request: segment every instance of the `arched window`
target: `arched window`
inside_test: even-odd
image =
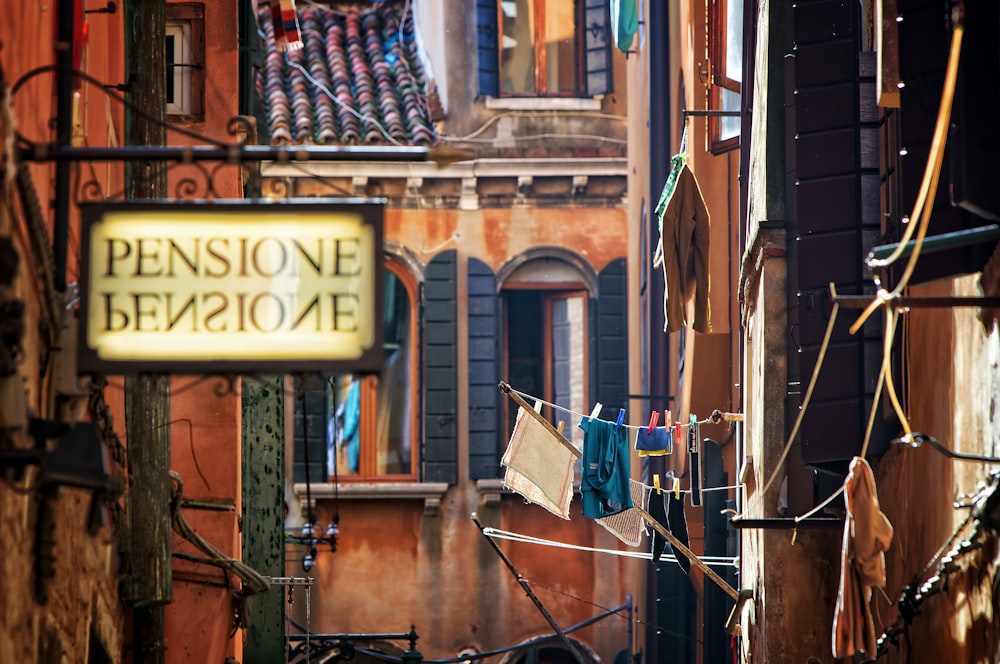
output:
[[[504,373],[514,387],[575,412],[589,411],[589,350],[590,290],[587,277],[575,266],[557,258],[542,256],[525,261],[504,277],[502,289],[506,349]],[[564,436],[582,447],[582,433],[566,412],[545,410],[552,423],[564,422]],[[508,408],[507,419],[508,431],[513,428],[517,410]]]
[[[384,314],[384,361],[382,369],[378,375],[337,374],[329,376],[327,392],[327,415],[328,472],[331,476],[336,472],[340,480],[365,479],[416,479],[418,464],[417,453],[418,407],[417,388],[418,332],[417,280],[401,263],[387,257],[385,265]]]

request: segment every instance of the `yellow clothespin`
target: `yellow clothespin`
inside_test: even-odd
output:
[[[676,476],[673,480],[673,491],[675,499],[680,499],[680,480]]]
[[[660,477],[658,473],[653,473],[653,485],[657,495],[662,495]]]
[[[557,428],[557,432],[561,435],[563,434],[564,427],[565,425],[565,421],[563,420],[559,420]]]

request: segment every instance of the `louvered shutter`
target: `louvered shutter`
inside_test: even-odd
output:
[[[496,277],[488,265],[474,258],[468,260],[468,338],[469,412],[469,472],[470,480],[500,478],[500,393],[497,386],[500,379],[500,356],[499,341],[500,301],[496,291]]]
[[[476,0],[477,78],[479,95],[498,97],[500,92],[499,79],[499,41],[497,17],[497,5],[496,0]]]
[[[595,324],[596,365],[596,399],[606,407],[604,418],[616,417],[619,409],[628,407],[627,326],[627,305],[626,296],[627,280],[625,258],[619,258],[608,264],[598,275],[598,295],[596,299]]]
[[[424,295],[422,351],[423,365],[423,480],[429,482],[445,482],[453,484],[457,482],[457,368],[456,251],[450,250],[437,255],[427,266],[423,286]]]

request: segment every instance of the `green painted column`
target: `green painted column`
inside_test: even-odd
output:
[[[284,577],[284,378],[279,376],[242,380],[242,504],[243,562],[264,576]],[[244,651],[244,664],[266,664],[285,661],[284,642],[284,599],[283,586],[272,585],[269,592],[250,598],[247,635]]]

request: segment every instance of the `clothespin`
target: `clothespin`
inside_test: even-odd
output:
[[[664,427],[668,429],[672,427],[673,423],[671,411],[667,410],[664,410]]]
[[[673,480],[673,486],[672,488],[675,499],[680,499],[680,480],[676,476]]]
[[[658,411],[653,410],[651,416],[647,430],[647,434],[651,434],[658,421],[659,417]]]
[[[561,435],[562,435],[564,430],[565,422],[564,420],[560,420],[558,421],[557,432]]]
[[[541,414],[543,404],[540,400],[536,400],[534,404],[534,409],[537,413]]]
[[[625,414],[626,413],[625,409],[620,409],[620,410],[615,426],[616,429],[620,428],[624,420]]]
[[[657,495],[662,495],[660,479],[659,473],[653,473],[653,485]]]
[[[590,419],[596,419],[599,415],[603,407],[601,403],[597,402],[595,406],[590,415]]]
[[[680,422],[674,423],[674,438],[677,442],[681,440],[681,426]]]

